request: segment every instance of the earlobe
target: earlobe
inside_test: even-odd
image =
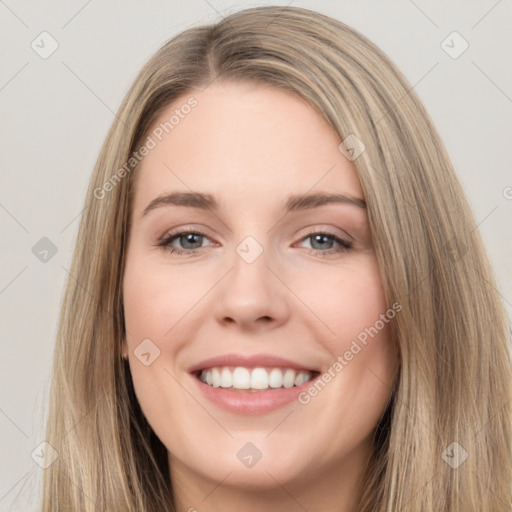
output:
[[[123,340],[122,345],[122,357],[124,360],[128,360],[128,349],[126,340]]]

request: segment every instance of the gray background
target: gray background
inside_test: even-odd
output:
[[[2,231],[0,277],[1,346],[0,369],[0,510],[35,510],[35,497],[43,470],[31,459],[31,453],[44,439],[43,426],[58,316],[88,181],[99,150],[115,112],[140,67],[170,36],[192,26],[213,22],[234,10],[271,3],[211,0],[141,2],[110,0],[28,2],[0,0],[0,73],[1,143],[0,223]],[[512,101],[512,9],[511,0],[452,2],[418,0],[384,1],[295,1],[290,4],[314,9],[346,22],[376,42],[402,70],[425,104],[445,142],[469,198],[497,276],[499,288],[510,316],[512,309],[512,245],[511,240],[512,192],[511,153]],[[455,30],[469,43],[469,48],[456,59],[446,53],[440,43]],[[31,47],[32,41],[41,46],[40,32],[48,31],[60,46],[45,60]],[[31,250],[42,237],[48,237],[58,250],[44,263]],[[457,40],[447,39],[454,51],[461,47]],[[11,504],[19,491],[17,505]],[[289,5],[289,0],[273,4]]]

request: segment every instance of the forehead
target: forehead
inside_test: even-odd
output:
[[[232,82],[213,83],[203,91],[194,90],[180,97],[167,107],[154,124],[149,135],[156,144],[143,159],[137,170],[135,209],[139,211],[156,195],[176,189],[208,191],[218,196],[247,201],[257,196],[264,201],[317,189],[343,193],[362,198],[361,186],[354,166],[338,149],[341,138],[316,111],[297,95],[274,87],[256,84]]]

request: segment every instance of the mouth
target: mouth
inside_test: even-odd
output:
[[[320,371],[292,368],[284,366],[268,367],[226,366],[215,366],[207,368],[201,369],[191,372],[193,376],[206,385],[212,388],[221,388],[226,391],[251,393],[264,392],[268,392],[273,390],[286,389],[302,386],[320,375]]]
[[[210,358],[202,361],[188,368],[188,372],[200,393],[214,405],[234,415],[253,416],[265,415],[291,404],[295,401],[302,392],[320,378],[321,373],[318,367],[311,367],[289,359],[269,354],[256,354],[232,353]]]

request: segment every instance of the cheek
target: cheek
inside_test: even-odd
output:
[[[324,272],[317,272],[314,279],[303,276],[300,289],[305,302],[317,315],[323,325],[318,332],[326,333],[322,338],[322,343],[331,356],[330,373],[333,384],[329,384],[330,392],[339,397],[344,406],[328,413],[321,410],[316,411],[318,415],[331,414],[342,416],[350,411],[350,416],[354,417],[353,411],[358,409],[361,403],[366,403],[366,408],[360,411],[360,416],[353,424],[362,430],[378,419],[384,405],[387,401],[394,377],[398,358],[398,350],[391,337],[389,324],[396,314],[394,309],[387,305],[377,262],[373,254],[359,259],[352,265],[348,264],[335,271],[331,268],[326,268]],[[321,405],[320,400],[315,407]],[[347,394],[348,388],[352,392]]]
[[[204,292],[204,284],[195,276],[186,275],[178,270],[165,267],[158,269],[154,262],[148,261],[147,264],[139,262],[127,266],[123,286],[123,296],[126,328],[128,333],[128,340],[133,343],[138,339],[148,338],[163,339],[168,332],[187,312]]]
[[[175,379],[176,374],[175,359],[181,347],[180,343],[164,343],[170,336],[169,332],[187,313],[199,292],[197,282],[186,279],[180,273],[132,254],[133,259],[127,262],[123,283],[123,299],[130,369],[137,398],[144,415],[159,437],[163,439],[171,438],[180,432],[180,422],[168,422],[169,414],[180,416],[180,411],[186,410],[186,399],[181,386]],[[182,329],[185,322],[180,322],[175,330]],[[143,354],[149,354],[145,359]]]
[[[336,269],[326,267],[316,272],[314,278],[309,274],[304,273],[297,284],[298,295],[304,298],[304,302],[317,316],[320,321],[324,324],[326,335],[323,339],[329,346],[333,354],[343,349],[346,344],[350,345],[350,341],[366,329],[374,325],[379,319],[380,315],[386,313],[387,307],[381,280],[376,261],[372,254],[364,258],[360,258],[353,264]]]

